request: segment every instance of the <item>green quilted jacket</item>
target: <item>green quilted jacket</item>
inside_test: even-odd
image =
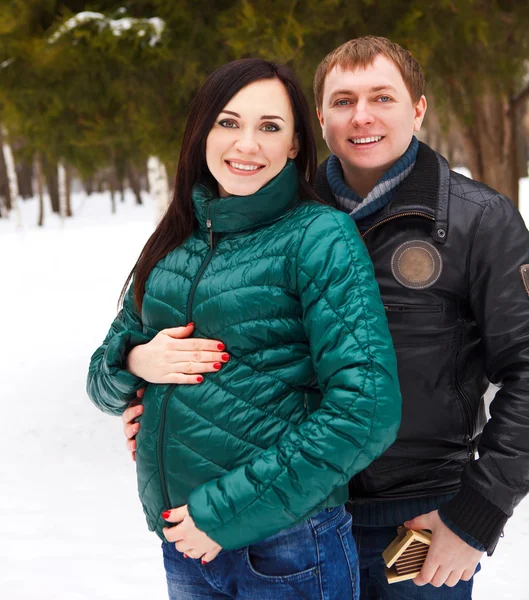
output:
[[[135,309],[130,290],[101,347],[92,355],[87,386],[89,397],[104,412],[121,415],[140,387],[146,387],[136,455],[139,493],[150,529],[164,539],[162,511],[186,504],[198,528],[228,550],[256,542],[303,521],[320,509],[345,503],[348,480],[378,457],[395,439],[400,421],[401,403],[394,352],[383,307],[368,254],[351,218],[327,206],[298,199],[297,174],[293,161],[288,163],[281,173],[253,196],[216,198],[204,186],[196,186],[193,195],[197,226],[191,237],[157,264],[148,278],[141,316]],[[151,340],[161,329],[183,325],[194,320],[195,336],[221,340],[232,358],[217,372],[208,374],[200,385],[150,385],[125,370],[126,356],[133,346]]]

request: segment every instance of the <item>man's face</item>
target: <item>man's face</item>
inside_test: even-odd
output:
[[[344,70],[337,65],[327,75],[324,84],[322,107],[318,114],[324,137],[330,150],[340,159],[345,173],[354,177],[361,176],[363,172],[374,172],[381,175],[399,159],[406,150],[414,133],[420,130],[426,107],[426,101],[423,95],[417,105],[413,104],[408,90],[396,65],[383,55],[378,55],[368,68],[357,68],[353,70]]]

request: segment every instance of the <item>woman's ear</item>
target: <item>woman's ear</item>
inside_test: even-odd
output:
[[[293,139],[293,143],[288,155],[289,159],[294,159],[297,155],[299,152],[300,147],[299,145],[299,141],[298,134],[295,134]]]

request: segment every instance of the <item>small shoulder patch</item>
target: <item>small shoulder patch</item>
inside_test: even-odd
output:
[[[520,267],[520,271],[523,283],[526,291],[529,297],[529,264],[525,264]]]

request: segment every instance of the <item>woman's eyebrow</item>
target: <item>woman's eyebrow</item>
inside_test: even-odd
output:
[[[262,117],[261,115],[261,120],[277,119],[282,120],[284,123],[285,121],[282,117],[275,115],[263,115]],[[224,113],[229,114],[238,118],[241,118],[240,114],[237,113],[232,111],[226,110],[222,110],[221,113]]]
[[[279,116],[271,115],[263,115],[261,118],[261,120],[278,119],[283,121],[284,122],[285,122],[283,118]]]

